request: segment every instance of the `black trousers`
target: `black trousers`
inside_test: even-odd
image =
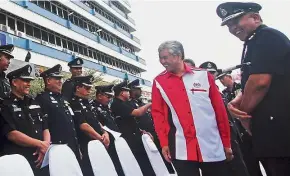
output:
[[[109,155],[110,155],[110,156],[115,168],[118,175],[119,176],[125,176],[124,172],[123,171],[122,166],[121,164],[116,150],[114,140],[115,142],[115,138],[109,133],[110,140],[110,144],[107,150]]]
[[[239,144],[237,140],[231,140],[231,144],[233,152],[234,157],[232,161],[226,162],[228,166],[229,172],[231,176],[250,176],[248,172],[247,168],[245,164],[241,150]]]
[[[290,157],[283,157],[281,158],[259,158],[259,159],[262,163],[265,168],[265,169],[267,176],[290,176]]]
[[[202,174],[202,176],[233,176],[229,174],[227,165],[225,161],[217,162],[206,162],[202,163],[193,161],[179,160],[173,160],[173,164],[177,172],[178,176],[200,176],[200,172],[199,169],[201,170]]]

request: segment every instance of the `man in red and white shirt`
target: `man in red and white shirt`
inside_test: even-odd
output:
[[[193,176],[198,175],[201,168],[203,176],[228,176],[225,160],[231,160],[233,156],[230,143],[230,131],[227,114],[220,94],[216,86],[212,75],[202,69],[192,68],[183,63],[184,56],[184,52],[182,44],[176,41],[168,41],[160,45],[158,50],[160,63],[167,69],[157,76],[154,80],[152,91],[152,114],[156,131],[159,137],[163,155],[168,162],[173,162],[179,176]]]

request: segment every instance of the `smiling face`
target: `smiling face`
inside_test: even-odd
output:
[[[166,49],[162,50],[159,54],[159,60],[162,65],[163,65],[168,72],[175,72],[177,68],[179,68],[183,63],[182,58],[181,60],[181,56],[177,55],[174,55],[170,53],[168,49]]]
[[[30,82],[32,80],[28,79],[19,79],[21,78],[12,80],[11,85],[12,83],[12,92],[17,95],[22,96],[28,95],[30,90],[30,85],[31,87]]]
[[[225,24],[228,26],[229,32],[238,38],[242,41],[245,41],[248,36],[252,34],[255,29],[260,25],[262,24],[262,21],[260,15],[256,13],[247,13],[243,15],[230,20]]]

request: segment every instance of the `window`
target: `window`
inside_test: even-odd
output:
[[[57,15],[57,7],[53,4],[51,6],[52,10],[52,14],[53,13]]]
[[[93,52],[93,58],[96,59],[97,59],[97,57],[96,52]]]
[[[50,33],[49,34],[49,43],[55,44],[55,39],[54,34]]]
[[[58,15],[59,16],[62,18],[63,18],[63,13],[61,8],[57,7]]]
[[[2,24],[6,25],[6,15],[0,13],[0,24]]]
[[[68,12],[65,10],[63,10],[63,15],[64,19],[68,20]]]
[[[43,9],[45,5],[44,3],[46,2],[42,1],[38,1],[38,6],[42,7]]]
[[[92,52],[89,48],[88,52],[88,56],[92,58],[93,58]]]
[[[72,51],[73,51],[73,46],[71,41],[68,41],[68,49]]]
[[[79,26],[79,19],[74,15],[73,17],[75,25]]]
[[[17,21],[17,30],[23,32],[25,32],[24,27],[24,23],[18,20]]]
[[[45,9],[49,11],[51,11],[51,5],[50,1],[45,1]]]
[[[15,19],[8,17],[8,26],[13,30],[15,30]]]
[[[79,53],[83,55],[84,54],[83,47],[84,46],[80,46],[79,49]]]
[[[33,28],[34,34],[33,36],[36,38],[41,39],[41,30],[38,28],[35,27]]]
[[[68,48],[67,43],[68,42],[64,39],[62,39],[63,48]]]
[[[74,52],[78,52],[78,45],[74,43],[73,46]]]
[[[45,41],[49,42],[48,41],[48,33],[46,31],[42,30],[41,32],[42,36],[42,40]]]
[[[61,46],[61,41],[60,37],[56,36],[56,45]]]
[[[33,27],[29,24],[25,24],[26,28],[26,34],[30,36],[33,36]]]
[[[84,47],[84,55],[87,56],[88,56],[88,52],[87,47]]]

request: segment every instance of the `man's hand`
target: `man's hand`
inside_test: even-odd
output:
[[[41,152],[44,156],[45,154],[48,149],[50,145],[50,143],[46,141],[40,141],[38,146],[37,149],[37,151],[38,149],[40,153]]]
[[[38,148],[37,150],[34,154],[33,152],[33,155],[38,155],[38,157],[36,161],[35,161],[37,169],[38,167],[39,169],[43,161],[45,154],[43,154]]]
[[[171,163],[171,153],[170,155],[169,147],[168,146],[164,146],[162,149],[162,153],[164,157],[167,162]]]
[[[151,134],[151,133],[144,130],[141,130],[142,134],[148,134],[150,137],[153,142],[154,140],[154,138]]]
[[[107,132],[103,133],[102,137],[103,141],[102,141],[106,148],[108,148],[108,147],[110,143],[110,141],[109,136]]]
[[[225,153],[226,157],[227,162],[228,161],[231,161],[234,157],[233,152],[231,148],[224,148]]]
[[[236,102],[229,102],[227,106],[229,111],[234,117],[242,119],[247,119],[251,118],[251,116],[247,114],[248,113],[242,111],[238,109],[238,106],[234,103]]]

